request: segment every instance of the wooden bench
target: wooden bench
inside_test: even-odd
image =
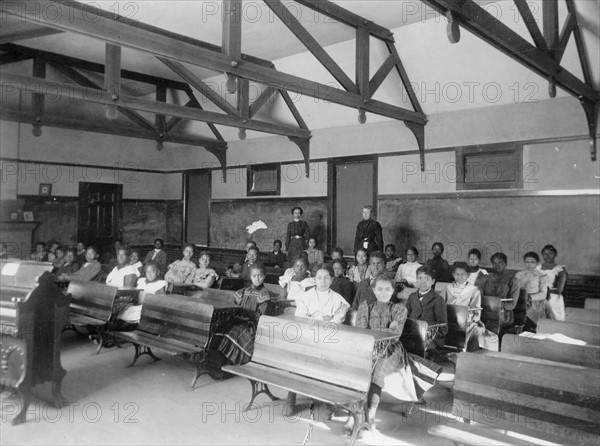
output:
[[[587,309],[575,308],[568,308],[568,306],[565,310],[565,321],[570,322],[586,324],[591,325],[600,325],[600,310]]]
[[[475,353],[464,353],[458,356],[455,375],[453,413],[458,417],[480,423],[490,428],[499,429],[532,437],[527,439],[517,438],[483,427],[474,427],[457,423],[451,426],[435,426],[429,429],[429,433],[447,438],[458,444],[539,444],[540,440],[563,444],[597,445],[600,440],[600,370],[523,356],[481,350]]]
[[[572,338],[584,341],[588,344],[597,346],[600,345],[600,327],[595,325],[591,325],[562,321],[558,321],[550,319],[539,319],[537,327],[537,333],[548,334],[552,334],[559,333]]]
[[[588,367],[593,368],[600,368],[600,346],[586,345],[581,345],[559,342],[549,339],[540,339],[533,337],[520,336],[512,334],[505,334],[503,338],[501,351],[504,353],[526,356]]]
[[[111,332],[116,339],[133,343],[135,348],[135,355],[130,367],[134,366],[139,357],[146,354],[156,361],[160,359],[152,353],[152,349],[158,349],[174,355],[182,354],[195,366],[196,370],[192,385],[192,390],[199,377],[207,372],[204,366],[205,360],[205,350],[213,335],[217,325],[214,320],[215,307],[194,297],[178,295],[162,295],[146,294],[143,304],[139,326],[135,331],[125,332]]]
[[[69,327],[78,332],[77,327],[84,327],[94,326],[97,330],[96,336],[99,345],[95,353],[99,353],[102,348],[105,341],[111,319],[114,313],[116,296],[119,288],[92,281],[71,280],[67,289],[67,293],[70,297],[70,316]]]
[[[365,409],[368,390],[370,386],[375,341],[374,336],[367,334],[366,330],[352,329],[343,330],[335,324],[302,318],[278,318],[262,315],[258,324],[252,359],[246,365],[226,366],[223,370],[249,379],[252,386],[252,395],[247,408],[251,407],[256,397],[265,392],[271,399],[275,399],[267,386],[273,386],[333,405],[349,412],[354,417],[353,444],[361,428],[371,428],[365,421]]]
[[[445,337],[445,346],[449,346],[461,351],[465,351],[467,346],[466,343],[467,329],[469,321],[469,308],[466,306],[447,304],[447,314],[448,332]]]

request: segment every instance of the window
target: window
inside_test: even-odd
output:
[[[280,195],[281,185],[281,169],[279,164],[271,164],[269,165],[261,165],[249,166],[247,169],[247,196]]]
[[[488,189],[521,189],[523,185],[522,171],[523,167],[522,144],[516,143],[508,143],[506,144],[494,144],[478,146],[460,147],[456,149],[457,181],[457,190]]]

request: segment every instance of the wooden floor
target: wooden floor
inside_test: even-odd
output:
[[[258,397],[259,408],[244,412],[244,405],[249,401],[251,388],[247,380],[238,377],[218,382],[206,375],[200,378],[195,391],[189,391],[194,368],[180,358],[159,354],[164,359],[155,363],[145,355],[134,368],[127,368],[133,357],[133,347],[103,350],[99,355],[94,355],[95,347],[88,339],[68,331],[64,336],[62,363],[67,372],[63,387],[64,396],[72,403],[64,408],[49,403],[50,387],[47,383],[34,389],[37,397],[29,408],[26,424],[12,426],[10,420],[17,404],[9,399],[3,400],[0,444],[152,444],[278,444],[301,445],[307,433],[310,419],[307,400],[298,399],[304,410],[290,419],[282,416],[283,402],[270,402],[264,394]],[[428,404],[406,418],[399,415],[406,405],[385,396],[378,412],[378,433],[368,433],[356,444],[425,445],[451,444],[427,434],[427,427],[447,420],[443,413],[451,414],[452,383],[441,381],[427,395]],[[341,433],[345,419],[342,414],[327,422],[324,408],[317,406],[316,419],[308,445],[350,444],[349,438]],[[441,380],[452,380],[452,368],[442,375]],[[274,394],[285,398],[285,392],[274,388]]]

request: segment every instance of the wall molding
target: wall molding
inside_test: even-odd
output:
[[[571,196],[596,196],[600,197],[600,189],[579,189],[567,190],[563,189],[557,190],[525,190],[503,189],[501,190],[461,191],[445,193],[409,194],[387,194],[378,196],[378,201],[389,199],[446,199],[469,198],[477,198],[516,197],[529,197],[533,196],[542,197]]]

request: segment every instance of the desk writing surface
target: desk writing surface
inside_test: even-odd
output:
[[[198,300],[209,305],[211,305],[216,309],[240,308],[234,303],[232,299],[210,296],[205,297],[201,296],[197,298]]]
[[[281,315],[280,318],[294,322],[299,322],[306,323],[311,321],[322,324],[335,324],[338,330],[343,332],[360,334],[372,336],[376,342],[398,339],[400,338],[400,334],[392,332],[360,328],[342,324],[337,324],[330,322],[321,321],[314,319],[298,317],[290,315]]]

